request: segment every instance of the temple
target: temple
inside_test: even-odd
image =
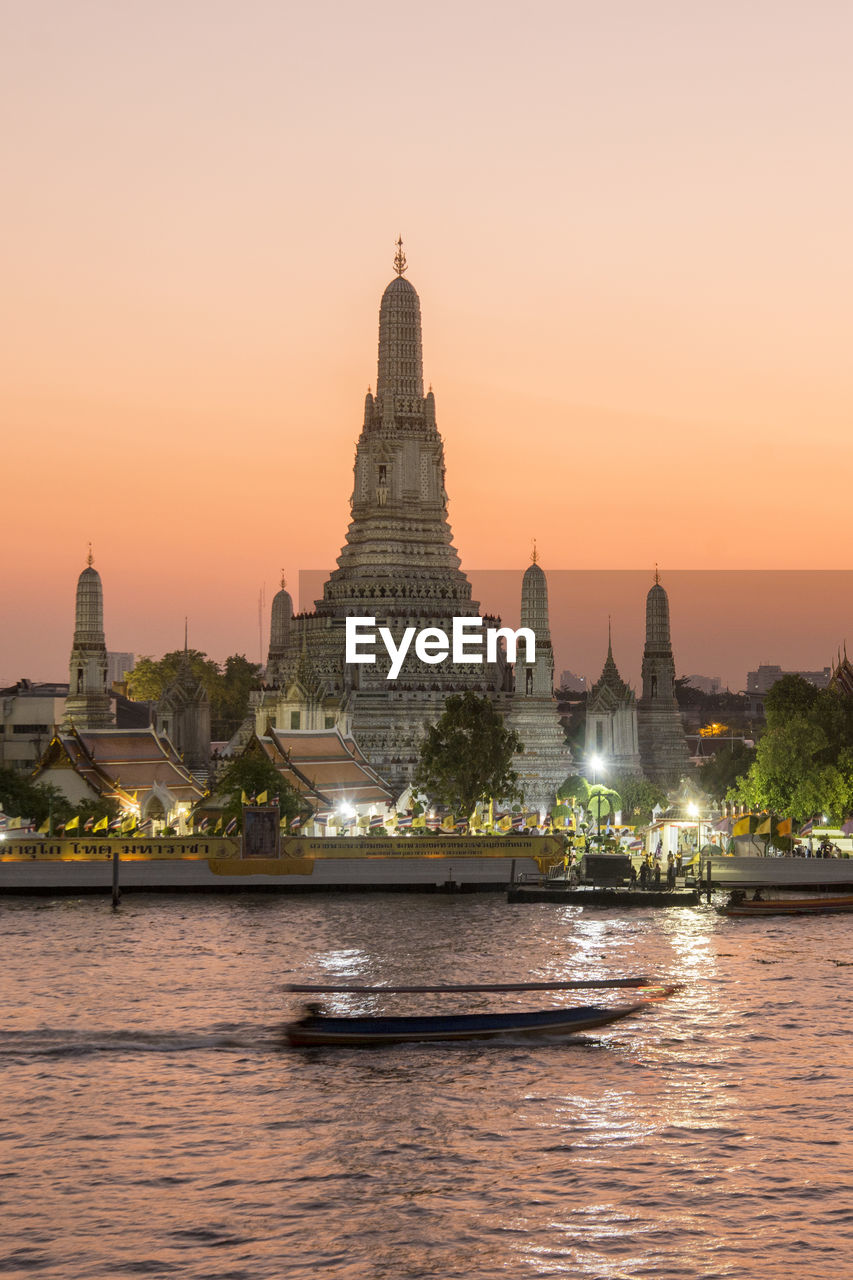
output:
[[[366,394],[362,429],[356,447],[350,524],[340,556],[312,612],[292,617],[284,596],[274,602],[265,690],[255,699],[255,727],[263,735],[268,723],[280,729],[334,728],[354,736],[373,768],[399,792],[411,781],[425,725],[440,716],[447,695],[468,690],[497,697],[509,687],[503,652],[494,663],[428,664],[409,651],[397,680],[387,680],[390,662],[380,645],[375,665],[345,663],[344,632],[346,616],[371,617],[389,629],[397,642],[406,627],[451,629],[453,616],[480,616],[453,542],[448,513],[443,443],[436,424],[435,399],[431,389],[424,394],[421,315],[418,294],[406,277],[407,261],[398,240],[394,277],[380,299],[377,390]],[[484,618],[484,626],[499,626],[498,618]]]
[[[670,634],[669,601],[656,569],[654,583],[647,595],[646,612],[646,636],[642,666],[643,693],[638,706],[638,739],[643,771],[650,780],[664,786],[675,784],[689,771],[689,755],[680,713],[675,695],[675,667]]]
[[[608,623],[608,651],[601,675],[590,691],[586,706],[585,751],[588,760],[595,754],[606,762],[608,775],[626,774],[640,776],[642,768],[639,746],[636,697],[629,685],[622,679],[613,657],[611,631]]]

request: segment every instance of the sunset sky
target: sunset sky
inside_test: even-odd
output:
[[[423,310],[425,377],[435,390],[456,546],[468,571],[524,568],[535,536],[545,570],[663,571],[847,569],[852,565],[853,327],[852,5],[839,2],[644,0],[398,4],[197,0],[8,0],[0,6],[0,156],[4,180],[0,394],[3,427],[2,680],[67,678],[76,581],[91,541],[104,585],[107,648],[157,655],[182,643],[185,614],[192,644],[220,660],[233,651],[258,656],[258,595],[268,606],[283,568],[295,590],[300,570],[332,568],[346,532],[353,457],[368,383],[375,385],[378,307],[400,233]],[[676,655],[679,670],[721,674],[736,686],[760,660],[822,667],[853,627],[853,596],[833,597],[830,624],[794,601],[780,622],[761,608],[695,605]],[[593,634],[603,661],[608,609],[578,601],[576,631]],[[739,634],[742,654],[716,664],[691,639]],[[569,625],[558,641],[557,668],[580,665]]]

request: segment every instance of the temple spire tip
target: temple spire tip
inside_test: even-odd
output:
[[[93,563],[93,552],[92,543],[91,540],[88,544],[88,548],[87,563],[88,567],[92,567]]]
[[[394,261],[394,266],[398,277],[401,277],[407,269],[407,263],[406,256],[403,250],[403,243],[402,236],[399,236],[395,246],[397,246]]]

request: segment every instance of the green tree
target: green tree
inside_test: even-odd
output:
[[[137,701],[158,701],[169,686],[174,682],[183,668],[184,660],[188,659],[191,672],[195,678],[203,683],[211,705],[211,712],[222,696],[223,676],[217,663],[207,657],[205,653],[195,649],[170,651],[157,661],[148,655],[140,657],[132,671],[127,674],[128,697]]]
[[[278,795],[281,819],[289,821],[299,814],[308,814],[310,807],[304,799],[282,776],[266,755],[258,753],[239,756],[231,763],[220,778],[213,793],[214,799],[226,801],[222,808],[223,825],[227,826],[233,819],[237,819],[237,830],[242,828],[242,794],[250,798],[267,791],[270,801]]]
[[[251,690],[259,686],[261,668],[242,654],[230,655],[222,668],[198,649],[172,651],[157,660],[149,656],[141,656],[127,678],[128,696],[137,701],[158,701],[166,690],[180,675],[187,660],[194,678],[203,684],[209,700],[211,720],[211,730],[213,738],[229,738],[245,719],[249,711]]]
[[[118,806],[113,800],[99,798],[85,799],[75,805],[53,784],[34,782],[28,777],[10,768],[0,768],[0,805],[8,816],[29,819],[38,827],[50,818],[54,827],[63,824],[76,815],[80,818],[81,827],[89,817],[117,816]]]
[[[773,685],[766,695],[764,704],[766,721],[768,729],[774,729],[782,727],[795,718],[808,717],[818,696],[818,689],[799,675],[790,674],[784,676]]]
[[[853,805],[853,705],[834,689],[817,690],[799,677],[791,676],[779,681],[769,693],[767,703],[767,730],[758,743],[754,762],[729,792],[729,798],[801,821],[823,811],[834,822],[840,822]]]
[[[244,655],[236,654],[226,658],[216,701],[211,703],[211,717],[215,737],[227,738],[236,731],[249,713],[251,691],[260,685],[261,668]]]
[[[522,799],[518,775],[512,767],[514,757],[522,750],[519,735],[505,727],[503,718],[488,698],[469,692],[451,696],[446,700],[444,712],[435,725],[428,726],[414,780],[416,788],[458,815],[471,815],[478,802],[486,803],[490,800],[509,802]]]
[[[665,792],[658,786],[643,777],[629,774],[616,775],[613,780],[622,801],[622,818],[627,825],[636,825],[650,822],[655,805],[665,810],[668,803]]]
[[[749,747],[741,740],[735,740],[730,745],[722,747],[718,752],[699,768],[697,779],[702,790],[715,800],[722,800],[731,788],[735,787],[739,779],[746,775],[756,756],[755,748]]]
[[[594,784],[590,789],[587,807],[593,819],[598,826],[609,817],[615,815],[622,807],[622,800],[619,794],[613,789],[601,784]]]
[[[567,777],[558,789],[556,795],[559,802],[575,802],[583,807],[587,806],[591,789],[591,785],[583,775],[574,774]]]

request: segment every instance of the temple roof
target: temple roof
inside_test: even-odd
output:
[[[620,703],[633,701],[635,696],[631,688],[621,677],[612,654],[612,641],[609,626],[608,628],[608,651],[601,675],[590,691],[587,706],[588,710],[601,706],[612,707]]]
[[[368,762],[353,738],[343,736],[338,729],[293,731],[281,730],[268,726],[266,734],[258,741],[284,778],[300,793],[327,806],[345,802],[353,805],[391,802],[392,792]]]
[[[35,778],[53,768],[71,767],[98,795],[109,796],[129,805],[135,796],[141,808],[156,782],[159,789],[166,788],[176,801],[194,803],[204,794],[183,764],[176,750],[168,738],[158,736],[152,728],[79,730],[72,726],[58,732],[48,746],[36,770]]]

